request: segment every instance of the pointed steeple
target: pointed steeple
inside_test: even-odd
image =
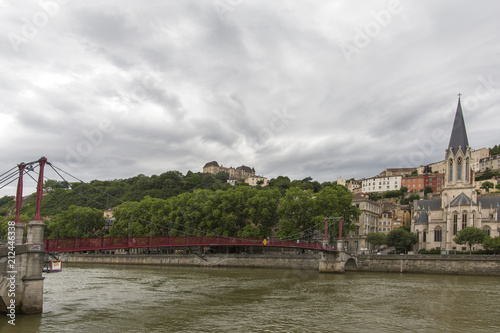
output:
[[[461,104],[460,97],[461,94],[459,94],[459,99],[452,131],[448,148],[452,148],[454,154],[456,154],[460,145],[462,150],[465,155],[466,149],[469,145],[467,135]]]

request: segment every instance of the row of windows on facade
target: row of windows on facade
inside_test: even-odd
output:
[[[376,181],[373,181],[373,185],[371,182],[367,182],[365,186],[370,186],[375,185],[373,186],[377,185],[377,183]],[[379,185],[385,185],[386,183],[385,181],[383,181],[378,182]],[[398,182],[397,179],[394,183],[395,186],[398,186]],[[390,183],[391,182],[387,181],[387,185],[390,185]]]
[[[434,241],[437,242],[441,242],[442,240],[442,230],[440,227],[436,227],[434,230]],[[422,239],[423,242],[426,242],[427,231],[424,230],[422,233],[423,234]],[[487,227],[483,229],[487,234],[489,237],[491,234],[491,229]],[[455,223],[454,226],[453,234],[454,236],[457,232],[456,227],[457,227]],[[417,239],[419,242],[420,238],[420,232],[417,231]],[[464,225],[463,228],[465,228]]]

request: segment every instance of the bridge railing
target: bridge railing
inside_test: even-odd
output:
[[[180,236],[176,237],[166,236],[156,236],[152,237],[116,237],[94,238],[58,239],[49,239],[45,240],[45,247],[47,252],[71,252],[95,250],[107,250],[129,248],[168,247],[208,246],[255,246],[278,247],[291,248],[310,249],[326,251],[335,251],[334,247],[324,248],[323,244],[312,242],[294,241],[274,239],[268,239],[265,246],[262,239],[233,238],[229,237]]]

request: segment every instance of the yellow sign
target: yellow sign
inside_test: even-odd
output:
[[[58,260],[59,261],[51,261],[51,271],[61,271],[62,269],[62,261]]]
[[[264,245],[267,245],[268,242],[267,239],[264,239],[263,242]]]

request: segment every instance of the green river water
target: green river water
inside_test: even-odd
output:
[[[61,273],[44,274],[44,311],[43,315],[17,316],[15,326],[9,325],[6,318],[0,318],[0,332],[90,332],[94,333],[107,332],[373,332],[500,332],[500,277],[380,273],[320,274],[314,271],[222,268],[84,265],[66,265]]]

